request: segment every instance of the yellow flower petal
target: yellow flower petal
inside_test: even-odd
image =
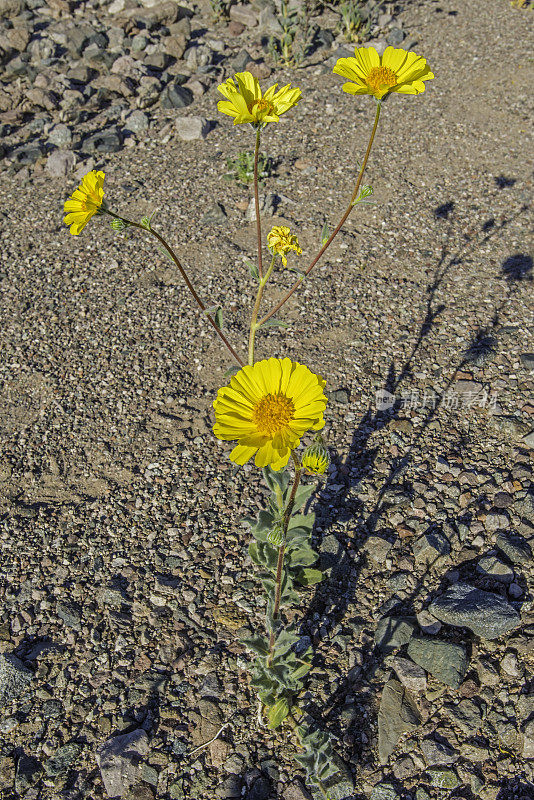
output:
[[[249,71],[244,72],[235,74],[235,81],[231,77],[217,88],[226,99],[225,101],[219,101],[217,105],[219,111],[234,118],[234,124],[250,123],[256,126],[278,121],[280,114],[284,113],[297,103],[301,95],[301,89],[291,89],[289,84],[277,92],[277,84],[267,89],[263,96],[258,80]]]
[[[99,212],[103,202],[104,193],[103,190],[103,183],[105,175],[103,172],[93,170],[85,175],[82,180],[80,185],[64,203],[64,210],[67,214],[64,218],[64,223],[70,226],[70,232],[74,235],[78,235],[92,217]]]
[[[235,463],[243,464],[255,455],[256,466],[270,465],[274,470],[282,469],[287,463],[292,450],[299,446],[301,436],[309,429],[317,430],[325,425],[323,415],[327,400],[323,393],[324,379],[314,374],[305,366],[286,358],[282,359],[270,358],[242,368],[230,381],[230,385],[219,389],[214,405],[215,415],[214,435],[223,440],[237,440],[237,445],[229,456]]]
[[[388,46],[381,58],[373,47],[365,48],[356,48],[354,57],[338,59],[332,71],[348,79],[353,83],[345,83],[342,88],[344,92],[351,94],[372,94],[378,101],[391,92],[406,94],[419,94],[425,90],[424,81],[434,78],[424,58],[411,51]]]

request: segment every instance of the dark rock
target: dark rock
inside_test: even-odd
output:
[[[532,550],[526,539],[520,535],[512,532],[503,532],[498,533],[496,539],[496,547],[500,550],[515,564],[525,565],[530,563],[533,558]]]
[[[393,27],[390,31],[386,39],[388,45],[395,47],[399,47],[405,39],[405,34],[399,27]]]
[[[454,705],[452,703],[445,706],[445,712],[460,729],[469,736],[471,736],[476,733],[482,724],[482,714],[478,706],[473,701],[467,698]]]
[[[524,353],[520,355],[520,360],[524,367],[528,370],[534,370],[534,353]]]
[[[427,765],[446,765],[454,763],[459,759],[459,753],[447,743],[437,741],[433,739],[426,739],[421,742],[421,748]]]
[[[166,87],[161,95],[161,106],[166,109],[185,107],[192,104],[194,97],[190,89],[180,85],[180,80],[176,79],[173,84]]]
[[[144,65],[149,68],[154,70],[161,71],[165,70],[169,65],[173,59],[166,53],[162,52],[156,52],[145,56],[143,61]]]
[[[113,127],[112,129],[104,130],[96,134],[91,135],[85,139],[82,144],[83,151],[89,153],[104,153],[115,152],[121,149],[122,143],[122,137],[120,131]]]
[[[494,556],[487,555],[482,557],[477,565],[477,571],[492,578],[497,581],[505,583],[510,583],[514,577],[514,573],[510,566],[504,563]]]
[[[221,203],[217,202],[204,214],[201,220],[201,224],[205,225],[206,224],[222,223],[226,221],[227,215],[223,205]]]
[[[374,786],[371,793],[369,800],[400,800],[400,794],[392,783],[383,782]]]
[[[480,637],[490,639],[496,638],[518,626],[521,620],[517,611],[503,598],[499,595],[474,588],[468,584],[458,583],[433,601],[428,609],[437,619],[447,624],[468,628]]]
[[[15,160],[18,164],[22,165],[33,164],[44,155],[44,147],[39,143],[30,143],[16,148],[10,153],[10,157]]]
[[[424,778],[433,786],[446,789],[453,789],[457,787],[460,782],[457,775],[453,770],[440,767],[429,767],[424,774]]]
[[[82,749],[82,745],[74,742],[69,742],[58,749],[55,754],[46,761],[44,765],[44,769],[47,775],[51,777],[55,777],[67,774],[76,760]]]
[[[409,642],[407,653],[413,661],[443,683],[454,688],[458,688],[462,682],[467,669],[467,655],[466,648],[461,645],[442,641],[434,638],[415,637]]]
[[[332,400],[341,404],[348,404],[350,401],[350,396],[349,389],[341,388],[327,393],[328,398]]]
[[[235,56],[231,59],[230,64],[232,70],[236,72],[241,72],[245,70],[246,66],[252,59],[251,55],[249,54],[247,50],[243,49]]]
[[[58,700],[54,699],[49,699],[44,702],[42,708],[42,712],[45,719],[56,719],[61,717],[64,713],[64,708],[62,702]]]
[[[416,622],[414,618],[408,617],[384,617],[378,622],[375,634],[375,646],[385,655],[392,653],[404,645],[410,640],[416,629]]]
[[[16,656],[8,654],[0,654],[0,706],[5,705],[22,694],[33,678],[33,674]]]
[[[445,534],[438,530],[432,530],[426,532],[418,539],[413,543],[413,550],[416,561],[427,564],[435,561],[438,557],[448,555],[451,550],[451,546],[449,540]]]
[[[81,631],[81,610],[77,603],[69,601],[58,601],[56,609],[58,616],[64,623],[68,627],[79,632]]]
[[[378,718],[379,735],[378,739],[379,757],[381,764],[386,764],[398,741],[402,734],[413,731],[421,722],[419,711],[414,701],[408,692],[399,681],[391,680],[385,685],[382,695]]]
[[[15,779],[15,791],[20,796],[24,794],[37,780],[42,769],[42,766],[38,760],[32,756],[28,756],[23,753],[18,759],[16,768]]]

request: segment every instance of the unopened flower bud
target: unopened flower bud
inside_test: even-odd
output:
[[[110,223],[111,227],[116,231],[121,232],[127,228],[129,226],[122,219],[114,218],[113,217]]]
[[[330,459],[328,451],[322,442],[316,441],[307,447],[304,452],[302,458],[302,467],[309,473],[315,475],[320,475],[325,473],[330,463]]]
[[[280,524],[278,524],[270,531],[267,538],[270,544],[277,547],[281,546],[283,542],[283,532],[282,528]]]

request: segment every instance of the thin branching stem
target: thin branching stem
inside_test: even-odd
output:
[[[255,335],[258,328],[257,319],[258,313],[265,286],[274,268],[276,256],[274,254],[271,263],[264,277],[260,280],[257,295],[251,317],[249,340],[249,348],[248,353],[249,359],[248,363],[252,366],[254,363],[254,357]]]
[[[303,280],[311,271],[326,250],[330,245],[347,219],[351,212],[359,190],[367,164],[377,128],[380,115],[381,106],[381,102],[377,100],[377,108],[374,123],[365,155],[357,180],[349,205],[337,226],[329,238],[304,272],[304,275],[297,280],[292,287],[276,305],[258,323],[260,327],[277,312],[293,294],[301,284]]]
[[[284,556],[286,545],[286,537],[289,524],[302,471],[302,466],[292,450],[292,455],[295,467],[295,476],[291,492],[283,514],[282,529],[283,539],[279,549],[278,555],[276,579],[275,602],[273,612],[273,621],[276,619],[279,613],[281,598],[281,588]],[[275,636],[274,626],[270,634],[270,640],[269,645],[270,651],[267,664],[270,666],[274,652]]]
[[[259,202],[258,175],[258,162],[259,154],[261,129],[259,124],[256,130],[256,137],[254,159],[254,190],[256,217],[256,223],[258,247],[258,270],[260,281],[263,277],[262,258],[262,241],[261,224]]]

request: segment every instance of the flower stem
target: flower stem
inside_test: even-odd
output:
[[[381,102],[377,100],[377,106],[374,123],[364,158],[350,202],[348,207],[334,231],[305,271],[304,272],[304,277],[308,275],[331,243],[347,219],[351,212],[360,187],[367,164],[377,128],[380,115],[381,106]],[[300,277],[275,307],[274,307],[259,321],[259,327],[263,324],[280,309],[302,283],[303,277]]]
[[[261,225],[259,203],[258,176],[258,164],[261,128],[258,126],[256,130],[256,137],[254,159],[254,191],[256,215],[256,223],[258,246],[258,270],[260,281],[263,277],[262,258],[262,246]]]
[[[283,563],[286,545],[286,538],[288,527],[294,504],[296,494],[300,481],[302,466],[292,451],[292,455],[295,467],[295,476],[293,485],[283,516],[282,530],[283,536],[283,540],[278,553],[276,580],[275,602],[273,612],[273,620],[276,619],[279,613],[281,597],[281,588]],[[267,666],[271,665],[274,650],[275,638],[275,631],[271,630],[269,646],[270,650]]]
[[[198,295],[189,278],[185,270],[174,252],[161,235],[152,229],[135,222],[122,217],[106,209],[104,213],[108,213],[111,216],[124,222],[130,227],[134,227],[143,231],[151,234],[159,241],[178,268],[187,286],[201,310],[202,310],[219,337],[240,367],[244,366],[243,361],[231,345],[228,340],[219,327],[212,315],[206,312],[206,306]]]
[[[271,263],[264,277],[260,279],[258,290],[251,318],[249,339],[248,362],[251,366],[254,364],[254,355],[255,335],[258,327],[257,318],[262,297],[265,286],[273,270],[275,262],[276,256],[274,254]]]

